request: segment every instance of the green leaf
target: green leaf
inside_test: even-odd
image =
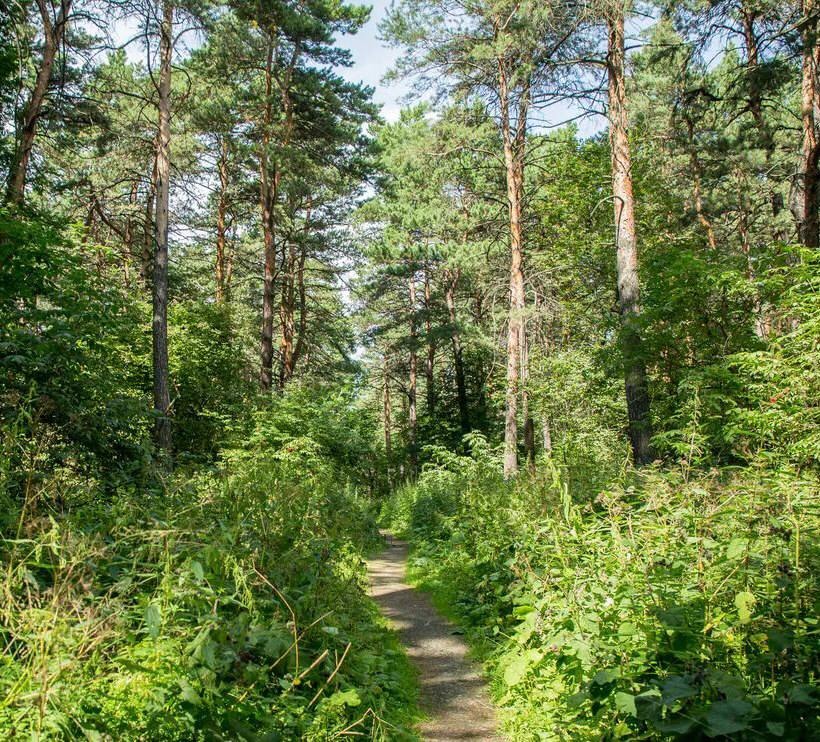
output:
[[[198,561],[195,560],[190,563],[192,573],[197,581],[203,581],[204,577],[204,570],[202,564]]]
[[[199,695],[196,691],[186,679],[180,677],[177,681],[181,691],[181,696],[183,700],[194,705],[201,705],[201,699]]]
[[[620,677],[620,671],[617,669],[605,669],[596,673],[591,682],[598,685],[603,685],[611,683]]]
[[[652,689],[635,696],[634,700],[636,708],[636,715],[639,719],[652,720],[660,718],[661,710],[661,692],[656,689]]]
[[[331,706],[347,706],[354,707],[361,704],[361,699],[356,689],[350,689],[346,691],[338,691],[328,698],[327,704]]]
[[[634,636],[638,634],[638,630],[634,623],[626,621],[620,624],[618,628],[618,633],[619,637],[627,637]]]
[[[747,729],[746,719],[752,707],[749,703],[736,699],[731,700],[714,702],[705,716],[708,736],[730,735]]]
[[[677,700],[685,699],[696,695],[697,691],[687,680],[679,676],[673,676],[665,680],[661,686],[663,701],[665,705],[670,705]]]
[[[738,615],[740,622],[744,624],[750,622],[752,615],[752,610],[756,600],[754,595],[751,592],[745,591],[739,593],[735,596],[734,603],[738,611]]]
[[[782,737],[785,732],[785,724],[781,722],[768,721],[766,724],[768,731],[772,734],[777,737]]]
[[[636,717],[637,713],[635,701],[635,696],[631,694],[623,692],[617,692],[615,695],[615,704],[618,711],[632,717]]]
[[[152,603],[147,606],[145,610],[145,621],[148,633],[153,638],[157,638],[159,634],[162,623],[162,617],[159,605]]]
[[[531,667],[538,663],[543,658],[543,654],[537,650],[531,649],[515,657],[506,668],[504,672],[504,680],[507,685],[513,686],[519,683],[523,678]]]
[[[791,647],[794,639],[794,632],[786,629],[770,629],[766,633],[769,650],[774,653],[780,653],[785,651]]]
[[[687,733],[691,730],[695,723],[694,719],[681,716],[676,716],[659,721],[654,722],[653,725],[658,731],[668,734],[682,735]]]
[[[738,537],[733,539],[729,544],[726,554],[726,557],[731,560],[737,559],[743,556],[747,549],[749,541],[745,538]]]

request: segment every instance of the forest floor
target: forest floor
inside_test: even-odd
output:
[[[412,587],[404,581],[409,549],[408,544],[387,534],[388,547],[368,562],[371,592],[381,611],[398,633],[411,661],[418,671],[421,707],[427,718],[418,729],[427,742],[453,742],[465,740],[498,740],[494,710],[479,667],[469,659],[467,645],[455,632],[455,627],[437,612],[428,595]]]

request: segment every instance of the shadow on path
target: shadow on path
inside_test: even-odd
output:
[[[422,708],[429,718],[419,726],[424,739],[430,742],[497,740],[494,711],[479,670],[467,657],[467,646],[461,638],[453,633],[454,627],[436,611],[427,595],[410,587],[404,581],[409,545],[388,536],[388,548],[368,562],[371,591],[383,614],[397,631],[411,661],[418,668]]]

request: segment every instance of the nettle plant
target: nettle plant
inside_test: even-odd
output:
[[[497,477],[471,480],[468,466],[460,476],[451,464],[445,473],[425,472],[416,488],[397,497],[412,501],[413,536],[421,543],[414,569],[420,580],[453,606],[490,662],[513,739],[598,739],[606,736],[659,738],[665,736],[804,739],[817,731],[818,696],[814,685],[818,653],[816,608],[820,594],[815,576],[819,554],[811,534],[817,526],[816,481],[770,472],[695,472],[687,467],[665,473],[650,471],[600,493],[596,501],[577,504],[556,466],[541,477],[511,485]],[[448,510],[434,512],[424,503],[446,497]]]

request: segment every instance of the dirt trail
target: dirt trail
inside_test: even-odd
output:
[[[453,633],[454,627],[436,611],[427,595],[404,583],[408,544],[388,536],[388,548],[368,562],[371,591],[383,614],[397,631],[410,659],[418,669],[422,708],[429,718],[419,726],[423,738],[431,742],[453,742],[467,740],[498,740],[494,712],[478,667],[467,658],[467,646],[461,638]]]

